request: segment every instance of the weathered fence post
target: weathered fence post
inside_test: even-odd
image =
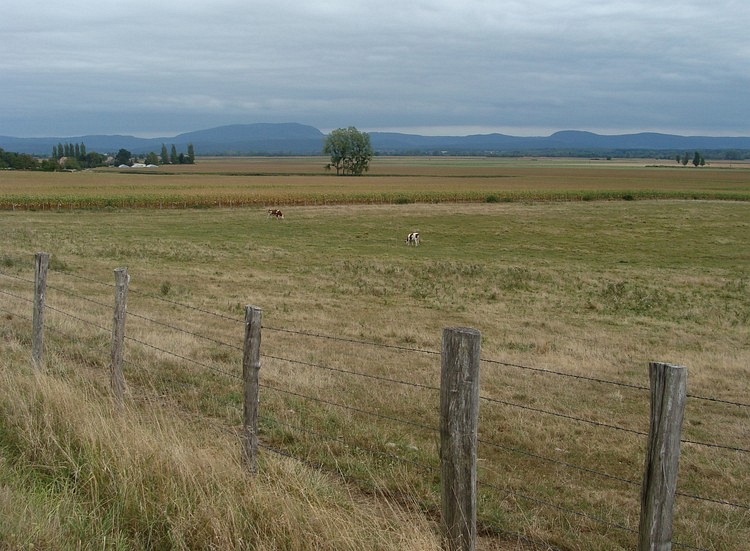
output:
[[[477,437],[479,402],[480,331],[470,328],[455,327],[443,329],[440,401],[440,452],[442,483],[442,517],[446,546],[449,551],[473,551],[476,546],[476,483]]]
[[[673,509],[676,490],[680,448],[680,439],[686,399],[687,370],[685,367],[656,362],[651,362],[649,366],[650,386],[651,416],[642,489],[638,551],[670,551],[671,545]]]
[[[46,289],[46,281],[49,263],[49,254],[44,252],[38,252],[35,256],[35,282],[32,321],[32,364],[35,369],[39,370],[43,369],[44,327],[45,299]]]
[[[114,270],[115,276],[115,307],[114,311],[111,353],[111,387],[115,400],[118,405],[122,405],[124,399],[125,383],[122,368],[124,341],[127,306],[127,299],[129,276],[127,272],[127,268],[118,268]]]
[[[245,311],[245,337],[243,351],[243,371],[244,393],[242,442],[242,460],[247,469],[252,473],[257,472],[257,450],[258,444],[257,427],[258,421],[259,387],[260,354],[262,309],[247,304]]]

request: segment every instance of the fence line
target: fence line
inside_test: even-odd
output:
[[[513,448],[485,440],[479,439],[479,443],[499,449],[534,458],[539,460],[556,464],[575,470],[632,485],[638,485],[640,482],[612,475],[604,472],[536,454],[517,448]],[[439,388],[402,381],[326,367],[321,365],[275,357],[269,355],[264,357],[302,364],[308,366],[382,380],[389,382],[433,390],[439,390]],[[138,339],[128,337],[128,339],[161,352],[192,363],[208,370],[214,371],[231,378],[241,379],[241,377],[198,361],[155,346]],[[705,501],[721,505],[750,510],[750,506],[723,500],[677,491],[676,495],[699,501]],[[77,316],[48,305],[48,309],[62,314],[106,332],[107,329]],[[408,421],[386,417],[362,410],[356,410],[360,413],[397,421],[435,432],[435,428],[412,423]],[[682,443],[691,443],[735,451],[748,451],[743,449],[726,446],[706,444],[682,439]],[[319,402],[346,408],[348,407],[300,394],[295,395],[314,402]],[[310,433],[320,437],[325,437],[323,433],[318,433],[276,421],[280,424],[285,425],[296,430]],[[169,328],[202,338],[211,339],[164,323]],[[50,330],[71,339],[75,336],[50,326]],[[31,302],[31,300],[0,290],[0,293]],[[288,391],[266,387],[270,389],[290,394],[294,394]],[[373,449],[364,449],[366,451],[388,455]],[[155,321],[142,316],[134,316],[150,321]],[[406,459],[390,455],[403,461],[411,461]],[[17,315],[16,313],[1,309],[2,311]],[[514,404],[508,404],[515,407],[524,407]],[[420,463],[415,464],[425,465]]]
[[[303,365],[309,367],[429,390],[441,390],[436,387],[347,370],[263,353],[263,358]],[[442,353],[422,349],[383,344],[302,331],[269,327],[263,329],[308,337],[329,339],[353,344],[373,346],[402,351],[435,355]],[[281,389],[268,385],[259,385],[263,388],[289,394],[311,401],[348,409],[365,415],[406,424],[435,432],[434,428],[395,417],[379,414],[350,406]],[[633,485],[637,482],[598,471],[514,448],[510,448],[484,440],[477,440],[482,444],[547,461],[568,468]],[[502,362],[497,360],[481,359],[482,363],[507,366],[598,383],[627,387],[639,390],[648,389],[646,387],[566,373],[545,368],[537,368]],[[487,397],[479,397],[484,401],[524,409],[599,426],[621,430],[641,435],[649,435],[642,432],[579,418]],[[125,339],[217,372],[229,377],[239,378],[233,374],[179,354],[174,353],[132,337],[124,336]],[[235,349],[240,347],[140,315],[128,312],[134,317],[177,331]],[[727,506],[746,509],[750,508],[746,505],[677,492],[676,495]],[[146,296],[236,322],[235,318],[212,312],[153,295]],[[682,439],[681,442],[746,453],[750,451],[743,448],[698,442]],[[66,316],[104,331],[109,331],[95,323],[53,307],[49,306],[49,310]],[[46,287],[106,308],[107,305],[67,290],[55,287]],[[750,407],[746,404],[710,397],[686,395],[693,398],[742,407]],[[359,448],[370,453],[382,455],[401,461],[412,461],[377,450]],[[0,294],[27,302],[33,300],[1,289]],[[26,283],[33,283],[29,280],[0,271],[1,275]],[[596,518],[591,515],[561,508],[564,510],[590,518]],[[275,421],[294,430],[306,430],[295,426]],[[95,283],[104,284],[88,278],[80,278]],[[690,546],[673,541],[674,545]],[[320,437],[321,435],[311,431],[305,431]],[[605,520],[606,525],[617,526]],[[426,466],[417,461],[412,464]],[[490,487],[496,487],[488,483],[481,483]],[[10,314],[20,315],[3,309]],[[525,499],[529,496],[518,495]],[[67,272],[58,272],[70,276]]]
[[[646,436],[645,432],[541,409],[484,396],[480,396],[482,400],[585,423]],[[648,391],[648,387],[551,370],[546,368],[536,368],[494,360],[482,359],[482,362],[568,377],[576,379]],[[304,361],[263,354],[264,357],[332,371],[430,390],[439,390],[439,388],[426,385],[340,369]],[[294,330],[277,329],[272,330],[304,336],[322,338],[355,344],[361,344],[383,348],[432,354],[439,354],[438,352],[357,340]],[[129,312],[130,315],[170,329],[240,351],[241,347],[234,345],[138,314]],[[694,445],[745,453],[750,453],[750,449],[713,443],[682,439],[680,442]],[[745,404],[720,399],[687,394],[687,397],[743,407],[750,407]],[[80,317],[59,310],[47,304],[47,308],[106,331],[106,329]],[[107,308],[107,305],[68,291],[63,291],[70,295]],[[172,352],[175,357],[192,362],[218,372],[222,371]],[[131,337],[125,337],[145,346],[149,346],[163,353],[171,353],[168,351]],[[168,300],[168,302],[179,305],[183,304]],[[58,289],[48,285],[47,289]],[[234,318],[225,317],[235,322]],[[13,295],[4,291],[0,291],[6,294]],[[235,375],[223,373],[230,376]]]
[[[490,359],[481,359],[482,362],[513,367],[600,383],[639,389],[648,389],[643,386],[595,378],[542,368],[531,367]],[[421,352],[429,354],[439,354],[439,352],[358,340],[296,330],[269,328],[271,330],[312,337],[322,338],[357,344],[415,352]],[[509,406],[577,421],[642,435],[647,435],[644,432],[598,422],[483,396],[482,400],[499,403]],[[391,382],[421,388],[438,390],[436,387],[359,373],[308,362],[264,354],[265,357],[312,367]],[[240,347],[129,311],[130,315],[158,325],[221,345],[238,350]],[[231,377],[237,376],[192,359],[156,346],[135,338],[126,336],[127,339],[158,351],[215,371]],[[682,439],[683,443],[745,453],[750,453],[750,450],[739,447]],[[153,298],[234,321],[239,321],[231,317],[200,309],[154,295],[149,295]],[[47,304],[47,308],[107,332],[109,330],[73,314],[58,309]],[[746,404],[715,398],[687,394],[688,397],[743,407],[750,407]],[[82,299],[100,306],[108,307],[108,305],[69,291],[49,285],[49,289],[60,290],[74,297]],[[80,276],[72,276],[80,279],[110,287],[112,286],[93,279]],[[0,289],[0,293],[30,302],[30,300]],[[0,271],[0,275],[5,275],[28,283],[32,280],[17,277]],[[59,274],[71,275],[66,271]]]
[[[547,368],[528,366],[496,359],[482,358],[480,362],[489,364],[510,367],[586,381],[646,391],[650,388],[642,385],[604,379]],[[440,351],[422,349],[398,345],[386,344],[313,332],[263,325],[263,329],[272,331],[376,347],[435,355],[439,355]],[[130,287],[129,293],[138,293],[144,296],[216,317],[238,323],[243,323],[241,319],[229,316],[176,301],[165,297],[147,293]],[[218,341],[206,336],[160,322],[141,315],[129,312],[129,314],[175,330],[237,349],[241,347]],[[746,403],[719,398],[688,393],[687,397],[699,400],[713,402],[745,408],[750,408],[750,403]],[[49,269],[59,274],[109,287],[113,286],[94,279],[64,271]],[[79,294],[49,285],[48,289],[59,290],[75,297],[109,308],[110,305],[99,302]],[[0,271],[0,275],[28,283],[33,283],[33,281]],[[1,289],[0,293],[9,294]],[[695,444],[702,444],[699,442],[688,442]]]
[[[387,344],[313,332],[264,325],[262,329],[272,331],[362,345],[412,352],[417,352],[435,356],[440,355],[439,351]],[[482,363],[509,367],[565,377],[580,380],[647,391],[649,387],[635,384],[598,378],[547,368],[529,366],[490,358],[481,358]],[[138,293],[144,296],[223,319],[239,323],[243,323],[241,319],[190,305],[164,297],[140,291],[130,287],[129,293]],[[233,348],[240,349],[240,347],[152,319],[129,311],[129,315],[136,317],[200,338]],[[750,403],[746,403],[719,398],[688,393],[686,397],[690,398],[746,408],[750,408]],[[94,279],[64,271],[50,270],[62,275],[72,277],[112,288],[112,285]],[[78,294],[49,285],[49,289],[58,290],[101,306],[109,308],[111,306]],[[16,279],[28,283],[34,281],[9,274],[0,270],[0,275]],[[1,289],[0,293],[10,294]],[[688,442],[695,444],[702,444],[699,442]]]

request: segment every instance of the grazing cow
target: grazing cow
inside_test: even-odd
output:
[[[412,232],[407,235],[406,242],[409,245],[413,244],[414,246],[418,246],[420,241],[420,236],[418,232]]]
[[[284,216],[281,210],[277,209],[268,209],[268,216],[271,217],[280,218],[284,218]]]

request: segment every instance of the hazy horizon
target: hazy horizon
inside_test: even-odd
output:
[[[96,134],[164,137],[231,124],[296,122],[324,129],[353,126],[365,131],[386,130],[427,135],[462,135],[495,132],[517,136],[547,136],[560,130],[579,130],[609,135],[654,132],[687,136],[749,136],[750,128],[746,91],[750,88],[750,3],[722,0],[709,4],[695,0],[604,3],[591,0],[504,2],[486,0],[413,2],[345,0],[303,3],[287,0],[201,2],[194,0],[151,2],[132,0],[117,6],[86,0],[64,2],[31,0],[6,5],[0,27],[6,54],[0,60],[0,135],[19,137],[79,136]]]

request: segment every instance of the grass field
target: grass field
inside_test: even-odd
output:
[[[367,178],[340,178],[319,173],[318,160],[300,159],[207,159],[178,172],[147,174],[113,171],[61,174],[0,173],[0,202],[21,205],[1,213],[2,353],[0,540],[44,548],[51,541],[88,541],[87,547],[146,548],[149,541],[176,548],[235,547],[252,539],[259,549],[432,549],[438,547],[436,455],[437,394],[440,336],[444,326],[467,325],[482,331],[482,392],[479,463],[481,547],[487,549],[633,549],[648,412],[647,390],[597,383],[593,378],[646,387],[648,361],[667,361],[688,366],[688,400],[675,521],[675,539],[689,548],[741,550],[750,537],[750,472],[747,449],[750,438],[750,170],[743,167],[681,168],[637,162],[475,159],[376,159]],[[262,454],[261,478],[249,484],[264,497],[255,499],[228,477],[242,477],[233,429],[239,422],[241,353],[221,343],[240,344],[245,304],[263,308],[261,440],[306,462],[294,462],[269,452]],[[119,421],[106,400],[112,269],[127,265],[131,278],[126,375],[130,391],[127,415]],[[35,382],[28,377],[30,296],[34,251],[51,252],[49,311],[48,377]],[[420,247],[406,247],[403,237],[416,229],[423,235]],[[263,208],[281,204],[286,219],[269,219]],[[158,438],[173,442],[169,451],[156,451]],[[322,474],[304,465],[324,464]]]

